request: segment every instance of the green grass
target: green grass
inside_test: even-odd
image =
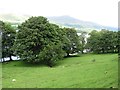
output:
[[[116,54],[101,54],[97,55],[93,54],[84,54],[79,57],[75,57],[65,58],[64,60],[58,61],[56,66],[52,68],[42,65],[27,65],[22,62],[18,61],[9,62],[8,64],[4,63],[3,63],[2,67],[2,72],[3,78],[2,76],[3,84],[3,88],[103,88],[118,87],[118,55]],[[12,79],[16,79],[15,83],[14,81],[13,83]],[[92,62],[93,59],[97,60],[94,62]]]

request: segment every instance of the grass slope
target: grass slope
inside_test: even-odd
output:
[[[2,72],[3,78],[2,76],[3,84],[3,88],[104,88],[117,87],[118,83],[118,55],[116,54],[101,54],[97,55],[93,54],[85,54],[78,57],[74,57],[66,58],[63,60],[59,61],[55,67],[51,68],[48,67],[43,65],[27,65],[22,62],[18,61],[9,62],[8,64],[4,63],[3,63],[2,67]],[[15,83],[11,80],[16,79]],[[95,59],[96,61],[94,62],[91,60]]]

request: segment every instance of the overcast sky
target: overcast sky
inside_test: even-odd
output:
[[[102,25],[111,26],[117,27],[118,25],[118,1],[120,0],[0,0],[0,14],[5,13],[11,13],[22,14],[46,16],[58,16],[67,15],[80,19],[80,20],[89,21],[95,22]]]

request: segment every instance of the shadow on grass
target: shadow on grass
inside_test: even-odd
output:
[[[6,67],[50,67],[50,68],[54,67],[52,68],[57,67],[64,64],[63,60],[68,60],[65,58],[71,58],[78,57],[82,56],[79,54],[77,55],[71,55],[68,57],[64,57],[63,59],[56,62],[52,65],[52,67],[49,66],[44,63],[46,62],[33,63],[29,63],[22,60],[18,60],[8,61],[2,63],[3,67],[5,66]]]
[[[72,55],[66,56],[63,58],[67,58],[76,57],[80,57],[82,55],[79,54],[77,55]]]
[[[47,66],[45,64],[41,63],[35,63],[37,64],[32,63],[28,63],[24,61],[20,60],[15,60],[11,61],[3,62],[2,64],[3,68],[5,64],[6,68],[7,66],[10,67],[42,67]]]
[[[63,60],[60,60],[60,62],[58,61],[54,63],[52,67],[49,66],[44,63],[40,62],[42,63],[28,63],[21,60],[16,60],[18,61],[13,60],[15,61],[9,61],[11,62],[6,61],[8,62],[3,62],[2,64],[3,68],[6,67],[15,67],[13,68],[20,67],[27,67],[25,68],[29,67],[27,68],[31,67],[35,68],[40,67],[40,68],[45,67],[52,68],[57,67],[64,64],[65,63],[61,62]]]

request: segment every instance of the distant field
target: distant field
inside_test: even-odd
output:
[[[80,57],[74,57],[66,58],[63,60],[57,62],[56,66],[55,66],[52,68],[42,65],[27,65],[20,61],[15,61],[7,63],[9,64],[3,63],[2,67],[2,71],[3,79],[2,77],[3,83],[3,88],[103,88],[118,87],[118,55],[116,54],[98,54],[100,55],[94,54],[83,54],[85,55],[80,55]],[[17,81],[12,81],[14,79]]]

